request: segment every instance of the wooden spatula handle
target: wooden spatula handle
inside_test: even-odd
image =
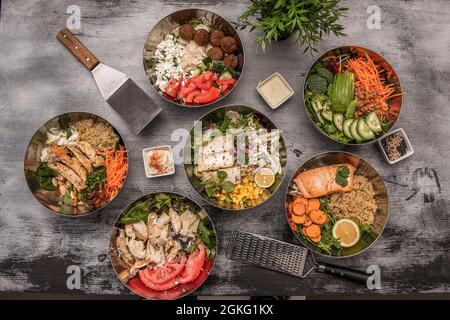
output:
[[[64,44],[67,49],[72,52],[72,54],[82,62],[85,67],[91,71],[100,63],[98,59],[89,51],[69,29],[63,27],[57,34],[57,38],[60,42]]]

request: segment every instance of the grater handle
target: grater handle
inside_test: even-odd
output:
[[[317,269],[320,272],[333,275],[337,277],[346,279],[355,282],[363,284],[367,284],[367,281],[370,276],[371,275],[361,271],[360,271],[328,264],[320,264]]]

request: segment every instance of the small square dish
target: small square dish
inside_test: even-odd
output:
[[[383,137],[377,142],[386,160],[391,164],[396,163],[412,155],[414,152],[413,148],[406,134],[402,128],[394,130]]]
[[[171,175],[175,173],[175,169],[172,151],[170,145],[164,145],[162,146],[152,147],[143,149],[143,157],[145,173],[147,178],[161,177],[164,176]]]
[[[293,89],[280,73],[276,72],[263,81],[258,83],[257,90],[262,97],[266,102],[272,109],[276,109],[289,99],[294,93]]]

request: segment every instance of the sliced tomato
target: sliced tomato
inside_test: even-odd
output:
[[[186,262],[186,257],[182,257],[178,259],[171,262],[166,263],[162,266],[157,266],[155,265],[149,266],[145,269],[146,273],[146,279],[156,284],[161,284],[167,282],[171,280],[177,276],[184,270]]]
[[[169,300],[176,299],[185,292],[180,288],[173,288],[169,290],[163,291],[159,291],[153,290],[147,287],[140,279],[141,278],[136,277],[136,278],[131,279],[128,283],[129,288],[135,293],[139,295],[148,299]]]
[[[210,82],[217,80],[218,78],[216,73],[211,71],[207,71],[203,72],[200,76],[202,76],[205,82],[206,81],[212,81]]]
[[[163,283],[156,283],[152,282],[153,278],[151,277],[151,273],[148,269],[144,269],[139,271],[139,278],[146,287],[153,290],[160,291],[167,290],[173,288],[178,285],[177,278],[177,277],[171,279]]]
[[[165,93],[170,96],[175,98],[177,96],[181,86],[181,79],[173,79],[171,80],[170,80],[165,89]]]
[[[186,263],[185,270],[177,277],[178,283],[183,284],[188,283],[196,279],[200,274],[206,258],[206,254],[205,249],[203,245],[199,245],[189,256]]]
[[[195,96],[193,102],[199,104],[203,104],[212,102],[216,100],[220,97],[221,91],[221,90],[213,86],[212,86],[207,90],[203,91],[199,94]]]
[[[216,82],[221,88],[222,93],[226,91],[234,85],[237,81],[237,80],[233,78],[228,78],[230,79],[217,80]]]
[[[182,85],[179,92],[179,96],[180,98],[184,98],[188,96],[187,95],[195,90],[197,90],[197,86],[193,82],[189,81],[188,82]]]
[[[201,93],[201,91],[197,89],[198,90],[195,90],[188,94],[184,100],[187,103],[192,104],[195,97],[196,96]]]

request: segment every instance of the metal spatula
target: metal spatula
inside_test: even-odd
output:
[[[134,132],[137,134],[149,124],[162,110],[160,106],[155,104],[144,91],[137,86],[136,83],[125,74],[101,63],[78,39],[74,34],[66,28],[62,28],[57,35],[57,39],[62,42],[83,65],[91,72],[103,97],[114,110],[132,127]]]
[[[363,284],[367,284],[367,280],[370,275],[364,272],[328,264],[317,263],[311,253],[313,265],[305,274],[304,271],[309,250],[307,248],[295,245],[259,235],[239,230],[234,230],[230,238],[226,253],[226,257],[231,260],[245,262],[260,267],[292,275],[297,277],[304,278],[311,272],[315,270]]]

